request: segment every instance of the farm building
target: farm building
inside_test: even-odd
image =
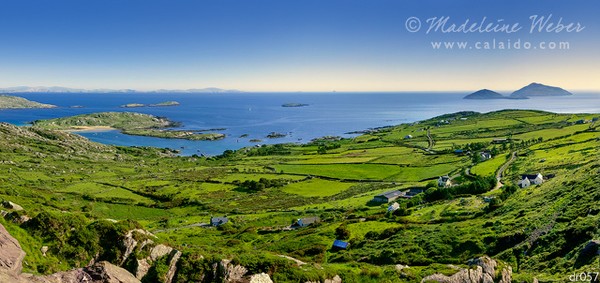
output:
[[[543,183],[543,177],[541,173],[536,174],[532,175],[526,174],[521,176],[521,180],[517,184],[522,188],[529,187],[527,186],[534,185],[538,185],[542,183]]]
[[[226,217],[211,217],[210,220],[211,225],[214,226],[218,226],[224,224],[228,222],[228,218]]]
[[[400,191],[396,190],[392,191],[389,191],[375,196],[372,201],[374,202],[387,203],[395,200],[400,197],[404,195],[404,193]]]
[[[441,187],[447,187],[451,186],[451,182],[450,177],[446,175],[447,176],[440,176],[438,179],[438,186]]]
[[[304,218],[301,218],[296,221],[295,226],[300,227],[306,227],[312,224],[317,223],[320,221],[319,217],[308,217]]]
[[[492,155],[488,152],[481,152],[480,155],[482,160],[487,160],[492,158]]]
[[[333,250],[340,250],[344,249],[344,250],[348,248],[349,247],[349,243],[341,240],[338,240],[336,239],[333,244],[332,247]]]
[[[407,135],[403,138],[405,139],[409,139],[413,138],[413,136],[409,134],[410,135]]]

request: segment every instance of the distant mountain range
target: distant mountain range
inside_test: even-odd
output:
[[[16,86],[18,87],[0,88],[0,93],[71,93],[239,93],[243,91],[229,89],[213,88],[187,89],[182,90],[176,89],[163,89],[144,91],[129,89],[85,89],[61,87],[48,87],[40,86],[36,87],[22,86]]]
[[[532,83],[510,94],[510,96],[505,96],[497,92],[487,89],[483,89],[470,94],[464,97],[464,99],[527,99],[531,97],[552,96],[568,96],[573,94],[559,87],[550,86],[538,83]]]

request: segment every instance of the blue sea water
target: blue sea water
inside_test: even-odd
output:
[[[464,93],[335,93],[234,93],[212,94],[162,93],[25,93],[16,95],[40,102],[58,105],[60,108],[44,109],[0,110],[0,121],[20,125],[36,120],[107,111],[132,111],[167,117],[171,120],[182,122],[182,129],[195,130],[222,128],[227,130],[217,131],[228,135],[225,139],[217,141],[192,141],[123,135],[117,131],[89,132],[79,133],[91,140],[107,144],[163,147],[180,150],[183,155],[201,154],[216,155],[227,149],[235,149],[256,145],[249,139],[262,139],[260,144],[290,142],[304,143],[314,138],[329,135],[352,137],[347,132],[417,121],[452,112],[463,111],[487,112],[504,109],[533,109],[564,113],[600,113],[600,93],[580,93],[567,97],[542,97],[525,100],[463,100]],[[122,104],[135,103],[151,104],[171,100],[180,102],[181,106],[167,107],[119,108]],[[285,138],[271,139],[265,138],[271,132],[287,133]],[[307,103],[307,107],[281,107],[285,103]],[[76,104],[84,108],[70,108]],[[248,137],[240,138],[245,133]]]

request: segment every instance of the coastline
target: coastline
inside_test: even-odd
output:
[[[76,127],[72,127],[74,128],[64,130],[64,131],[69,132],[102,132],[116,130],[118,129],[108,126],[78,126]]]

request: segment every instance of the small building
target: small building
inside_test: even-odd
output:
[[[388,207],[387,212],[393,212],[399,208],[399,204],[396,202],[393,203],[393,204]]]
[[[333,250],[345,250],[349,247],[349,243],[341,240],[338,240],[336,239],[333,244],[332,247]]]
[[[587,122],[583,119],[579,119],[581,120],[578,120],[574,123],[577,124],[584,124]]]
[[[228,218],[226,217],[211,217],[210,220],[211,225],[214,226],[218,226],[224,224],[228,222]]]
[[[393,201],[400,197],[404,195],[404,193],[398,190],[393,190],[395,191],[389,191],[382,194],[377,195],[373,198],[372,202],[387,203]]]
[[[591,121],[594,122],[596,122],[600,120],[600,117],[593,117]]]
[[[492,157],[491,153],[487,152],[481,152],[480,155],[482,160],[488,160],[492,158]]]
[[[446,175],[447,176],[440,176],[438,179],[438,187],[447,187],[451,186],[451,182],[450,177]]]
[[[413,136],[409,134],[409,135],[404,136],[404,139],[409,139],[413,138]]]
[[[305,218],[301,218],[297,220],[296,225],[296,226],[301,227],[306,227],[315,223],[317,223],[320,221],[319,217],[307,217]]]
[[[494,144],[501,144],[509,142],[510,141],[506,138],[494,138],[491,143]]]
[[[409,190],[404,192],[405,194],[401,197],[409,199],[420,193],[422,193],[424,190],[424,188],[410,188]]]
[[[464,155],[465,153],[466,152],[462,149],[458,149],[454,150],[454,153],[458,155]]]
[[[490,203],[495,197],[496,196],[485,196],[484,195],[483,200],[485,203]]]
[[[532,174],[534,175],[526,174],[521,176],[521,180],[517,184],[522,188],[529,187],[527,186],[534,185],[538,185],[542,183],[543,183],[543,177],[541,173],[537,173],[539,174]]]

